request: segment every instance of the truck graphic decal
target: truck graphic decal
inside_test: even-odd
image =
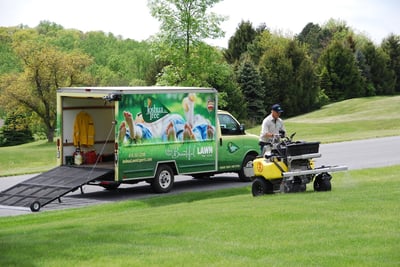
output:
[[[214,140],[215,136],[215,114],[213,94],[198,94],[190,93],[188,94],[159,94],[155,96],[142,95],[123,95],[119,105],[120,114],[118,114],[117,122],[119,121],[117,137],[121,145],[127,146],[145,142],[150,143],[164,143],[180,141],[195,141]]]
[[[229,153],[233,153],[239,150],[239,147],[235,144],[233,142],[229,142],[227,147],[227,151],[228,149]]]
[[[142,102],[142,107],[141,107],[143,118],[144,121],[149,123],[154,122],[169,114],[170,112],[167,107],[166,107],[157,99],[152,97],[148,97],[145,101]]]
[[[119,144],[118,158],[121,175],[131,177],[138,175],[152,175],[157,162],[175,161],[179,170],[185,172],[192,171],[197,172],[215,169],[217,153],[216,130],[216,111],[215,107],[216,93],[159,93],[157,94],[132,94],[122,95],[118,105],[116,136]]]

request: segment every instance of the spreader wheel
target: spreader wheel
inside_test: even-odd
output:
[[[316,176],[313,184],[314,190],[319,192],[322,191],[331,191],[331,182],[332,176],[328,173],[321,173]]]
[[[268,181],[261,177],[257,177],[253,182],[252,187],[252,193],[254,197],[259,196],[266,194],[272,194],[273,192],[273,185]]]

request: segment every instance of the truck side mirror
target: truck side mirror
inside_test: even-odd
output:
[[[239,127],[240,133],[244,134],[245,132],[245,125],[244,124],[240,124],[240,129]]]

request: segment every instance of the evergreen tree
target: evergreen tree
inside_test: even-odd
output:
[[[251,22],[247,21],[241,21],[233,36],[229,38],[228,44],[228,48],[224,51],[224,55],[229,64],[233,64],[239,60],[242,54],[246,52],[248,44],[252,43],[256,36],[257,32],[253,27]]]
[[[0,138],[0,146],[12,146],[27,143],[33,141],[33,136],[31,131],[29,128],[29,123],[26,117],[20,113],[14,112],[10,112],[7,116],[1,129]]]
[[[400,91],[400,36],[391,34],[388,37],[383,40],[382,45],[381,45],[383,50],[389,57],[389,68],[394,72],[396,80],[395,90],[398,94]]]
[[[322,31],[321,27],[317,24],[311,23],[311,22],[307,24],[296,38],[299,42],[303,44],[307,44],[309,53],[314,62],[316,62],[322,51],[323,46],[322,37],[323,39]]]
[[[342,42],[336,40],[331,43],[327,49],[325,49],[319,60],[320,69],[325,71],[324,78],[329,80],[330,88],[324,88],[327,95],[332,101],[338,101],[350,98],[365,96],[365,90],[363,80],[358,67],[354,56],[350,48],[346,47]]]
[[[367,95],[390,95],[395,93],[395,75],[393,70],[389,68],[389,56],[383,52],[382,48],[376,48],[374,44],[369,41],[358,51],[359,56],[357,57],[359,62],[364,62],[359,68],[363,70],[362,75],[366,78],[367,88]]]
[[[285,106],[285,116],[290,116],[295,115],[312,110],[317,106],[316,101],[318,100],[319,86],[319,81],[318,77],[315,73],[313,63],[307,53],[306,46],[302,45],[296,40],[289,40],[283,37],[277,37],[266,33],[259,37],[252,46],[251,52],[255,51],[261,54],[259,65],[260,72],[265,90],[264,105],[268,107],[275,103],[279,103]]]
[[[241,88],[247,103],[247,112],[249,116],[253,123],[262,121],[262,120],[265,115],[265,111],[264,100],[265,93],[260,75],[253,62],[246,60],[241,63],[237,72],[237,79],[239,84]]]

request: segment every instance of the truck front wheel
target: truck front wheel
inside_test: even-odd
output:
[[[170,191],[172,189],[174,181],[174,174],[171,167],[168,165],[160,165],[157,170],[156,175],[153,180],[151,184],[153,189],[156,193],[166,193]]]
[[[243,161],[240,171],[238,173],[240,181],[244,182],[248,182],[251,181],[251,177],[252,176],[246,175],[245,169],[247,165],[253,161],[256,157],[257,156],[251,155],[246,155],[246,156]]]

